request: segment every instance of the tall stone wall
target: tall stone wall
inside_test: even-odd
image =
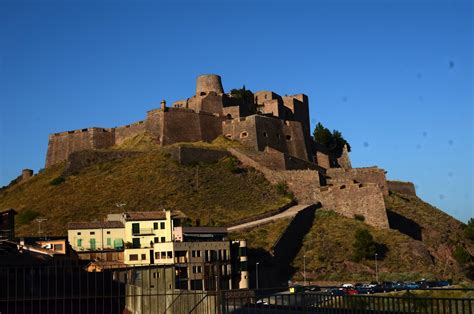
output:
[[[388,190],[392,192],[395,192],[408,195],[416,196],[416,190],[414,185],[412,182],[392,181],[387,181],[388,186]]]
[[[347,181],[355,181],[363,183],[375,183],[381,188],[384,195],[388,195],[388,190],[386,178],[385,174],[385,170],[375,167],[368,167],[366,168],[353,168],[349,169],[339,168],[333,168],[327,169],[326,173],[328,177],[327,184],[334,184],[343,183]]]
[[[225,121],[223,125],[223,134],[230,139],[238,140],[244,145],[252,148],[258,151],[263,151],[267,147],[275,149],[283,153],[308,161],[308,150],[306,145],[304,133],[300,123],[295,121],[284,121],[275,118],[258,115],[253,115],[248,117]]]
[[[356,215],[364,215],[366,223],[375,227],[380,228],[388,229],[389,225],[382,191],[377,184],[369,183],[365,184],[359,183],[347,183],[333,186],[322,187],[320,191],[312,196],[322,203],[323,208],[332,210],[346,217],[352,218]]]
[[[184,146],[180,145],[180,146],[170,148],[169,151],[171,153],[171,157],[179,163],[185,165],[193,164],[198,163],[213,163],[218,161],[221,159],[230,155],[229,151],[194,147]]]
[[[115,128],[115,144],[119,144],[123,142],[125,139],[144,133],[146,130],[146,126],[145,121],[140,121],[135,123]]]
[[[286,183],[290,191],[292,192],[299,203],[306,204],[317,203],[318,201],[311,197],[315,190],[316,192],[320,186],[320,173],[316,170],[297,170],[275,171],[263,165],[257,161],[255,157],[251,157],[241,150],[230,147],[229,152],[237,158],[243,165],[254,168],[263,174],[268,181],[273,184]]]
[[[84,129],[52,134],[49,137],[48,148],[45,167],[49,167],[59,162],[65,161],[72,152],[91,149],[106,148],[114,145],[115,139],[115,133],[114,129],[96,128],[88,128]]]

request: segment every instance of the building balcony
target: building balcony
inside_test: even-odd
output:
[[[133,236],[148,235],[154,235],[154,229],[152,228],[141,228],[138,230],[132,230],[132,234]]]

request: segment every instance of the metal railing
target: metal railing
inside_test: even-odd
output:
[[[128,266],[105,269],[100,272],[88,272],[81,266],[0,267],[0,313],[45,313],[49,314],[64,313],[80,314],[95,313],[201,313],[205,314],[250,313],[403,313],[457,314],[474,313],[474,300],[470,289],[444,289],[448,291],[458,290],[468,292],[471,297],[423,297],[413,293],[402,295],[334,295],[324,292],[306,291],[291,293],[285,288],[255,291],[251,290],[227,290],[221,285],[232,278],[220,274],[216,266],[200,263],[194,265],[203,267],[203,273],[198,276],[183,268],[178,269],[173,266],[148,266],[132,267]],[[181,285],[186,282],[186,289]],[[191,269],[194,264],[188,264]]]

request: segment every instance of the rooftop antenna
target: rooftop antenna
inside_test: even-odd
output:
[[[38,235],[40,239],[42,234],[41,223],[43,222],[47,220],[48,219],[40,217],[35,220],[38,222]]]

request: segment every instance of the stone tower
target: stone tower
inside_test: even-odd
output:
[[[213,74],[210,74],[206,75],[202,75],[197,77],[196,86],[196,96],[205,96],[209,94],[210,92],[214,92],[217,94],[222,94],[224,93],[221,81],[221,77],[218,75]]]

